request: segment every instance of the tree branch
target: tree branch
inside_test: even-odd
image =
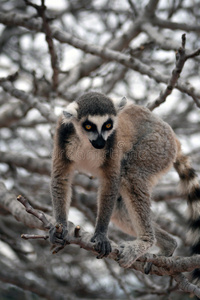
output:
[[[141,62],[137,59],[123,53],[99,46],[93,45],[81,40],[66,32],[64,32],[53,26],[51,26],[52,37],[56,39],[61,43],[67,43],[90,54],[96,55],[106,60],[115,61],[144,75],[146,75],[153,79],[157,82],[168,83],[168,77],[162,74],[157,71],[152,67],[145,64]],[[8,14],[6,19],[5,14],[0,14],[0,21],[4,24],[10,24],[23,26],[30,29],[38,31],[42,31],[42,27],[41,23],[37,22],[33,19],[27,22],[26,17],[18,15]],[[198,98],[200,98],[200,92],[196,91],[194,87],[187,83],[180,81],[176,84],[176,88],[192,97],[198,106],[199,106]],[[135,32],[139,33],[141,26],[144,22],[143,18],[138,16],[137,22],[133,25],[136,27],[130,28],[129,37],[126,36],[128,42],[130,39]],[[98,66],[101,65],[102,61],[98,61],[96,57],[92,62],[91,58],[87,63],[87,74],[89,73],[97,67],[97,60],[98,62]],[[69,83],[70,85],[77,81],[80,77],[80,68],[75,68],[73,75],[73,80],[70,79]],[[112,48],[117,49],[121,48],[119,39]],[[58,90],[62,92],[62,88],[66,89],[68,85],[63,82],[63,88],[61,84],[61,86]],[[81,73],[81,76],[86,76],[86,74]],[[84,64],[83,68],[85,69],[86,67]]]
[[[15,88],[13,84],[10,81],[6,80],[1,82],[0,81],[0,86],[7,92],[14,97],[21,100],[27,104],[31,107],[33,107],[37,109],[45,119],[47,119],[49,122],[54,123],[56,122],[56,117],[52,111],[45,105],[41,103],[40,102],[37,98],[32,96],[32,95],[25,92],[21,90]]]
[[[11,164],[17,167],[21,167],[31,172],[35,172],[40,174],[49,175],[50,175],[51,169],[51,165],[50,160],[46,159],[35,158],[24,154],[23,155],[18,153],[10,152],[6,152],[0,151],[0,162],[4,163]]]
[[[12,215],[14,216],[17,221],[22,222],[26,226],[32,228],[36,228],[44,230],[45,228],[42,222],[38,219],[33,216],[30,216],[21,205],[22,204],[18,203],[15,199],[17,197],[13,194],[9,193],[5,186],[1,181],[0,183],[0,207],[1,207],[7,211]],[[53,222],[53,218],[47,215],[46,216],[49,221]]]
[[[185,292],[194,294],[196,296],[199,298],[200,298],[200,289],[195,285],[189,282],[186,277],[182,274],[180,274],[173,276],[173,277],[178,284],[178,287]]]
[[[37,11],[39,16],[42,18],[43,24],[43,30],[45,34],[50,56],[51,58],[51,66],[53,71],[52,80],[52,84],[53,90],[56,90],[58,86],[58,77],[59,73],[58,58],[56,53],[55,44],[54,46],[51,30],[51,28],[49,24],[49,21],[46,15],[46,11],[47,7],[45,5],[44,0],[41,0],[41,4],[40,6],[32,3],[30,2],[31,1],[25,0],[25,3],[30,6],[34,7]]]
[[[157,256],[153,254],[146,254],[133,263],[130,269],[140,270],[143,274],[144,272],[146,262],[149,262],[153,264],[151,269],[150,274],[155,274],[159,276],[167,275],[169,276],[173,276],[178,283],[179,278],[183,278],[181,272],[189,272],[197,268],[200,264],[200,256],[198,255],[191,257],[165,257]],[[44,215],[43,212],[36,210],[30,206],[27,200],[20,196],[18,199],[24,205],[17,204],[16,200],[13,199],[14,195],[7,195],[7,191],[2,183],[1,185],[0,192],[0,205],[7,210],[9,210],[13,216],[17,217],[17,220],[23,222],[26,226],[46,230],[55,222],[52,218],[47,215]],[[69,234],[68,243],[78,245],[86,250],[97,254],[94,250],[94,244],[90,240],[92,235],[83,230],[80,226],[76,226],[70,222],[68,223],[69,229]],[[187,292],[193,292],[197,296],[199,296],[200,290],[193,285],[184,283],[180,284],[180,288]],[[118,245],[111,240],[112,251],[108,257],[117,261],[119,252]],[[48,235],[29,235],[25,234],[27,235],[22,235],[23,238],[28,239],[48,239]],[[23,208],[23,205],[26,209],[26,212]],[[57,253],[57,250],[54,250],[54,253]],[[34,215],[31,218],[30,214]],[[180,276],[178,277],[178,273]]]
[[[144,265],[147,261],[153,264],[150,274],[165,275],[174,276],[177,278],[177,273],[188,272],[192,271],[200,265],[200,254],[192,257],[167,257],[157,256],[153,254],[145,254],[136,261],[130,268],[138,269],[138,266],[144,274]],[[96,253],[94,250],[94,243],[90,242],[91,234],[89,234],[85,231],[79,226],[75,226],[73,223],[69,222],[69,236],[67,240],[69,244],[74,244],[78,245],[86,250]],[[32,214],[41,221],[46,229],[50,228],[52,226],[42,212],[40,212],[32,208],[26,199],[19,195],[18,199],[24,206],[28,213]],[[119,251],[117,244],[111,241],[112,251],[108,257],[117,260]],[[200,289],[196,288],[191,290],[195,295],[199,295]],[[26,239],[34,237],[32,236],[25,235]],[[180,287],[186,291],[185,285]],[[41,235],[37,237],[42,239]],[[43,238],[45,239],[48,237],[44,236]],[[191,291],[188,288],[187,291]],[[34,238],[37,238],[35,235]]]
[[[16,268],[14,273],[13,271],[14,270],[9,267],[7,265],[5,269],[5,266],[1,264],[0,267],[0,280],[3,282],[13,284],[25,290],[28,290],[33,292],[40,296],[45,298],[49,300],[68,300],[72,299],[71,296],[66,296],[66,293],[62,293],[61,291],[56,291],[58,290],[49,286],[48,289],[44,283],[44,278],[42,282],[38,281],[40,280],[29,279],[29,278],[24,271],[19,271],[20,268]],[[46,282],[47,286],[48,285],[50,283]],[[73,299],[78,299],[76,298],[75,298],[73,295]]]
[[[168,20],[163,19],[158,17],[154,15],[154,17],[149,20],[152,24],[161,28],[167,28],[173,30],[181,30],[185,32],[195,32],[199,33],[200,29],[200,25],[196,24],[193,25],[188,23],[181,23],[175,22]]]
[[[166,88],[165,91],[160,93],[160,95],[153,103],[149,103],[147,106],[151,111],[165,102],[167,97],[171,94],[179,78],[184,66],[185,62],[189,59],[199,55],[200,53],[200,49],[198,49],[193,52],[189,54],[186,53],[185,47],[186,41],[186,37],[184,33],[182,36],[182,45],[179,49],[176,54],[176,66],[174,70],[172,71],[172,75],[169,80]],[[200,101],[196,98],[194,99],[198,107],[200,107]]]

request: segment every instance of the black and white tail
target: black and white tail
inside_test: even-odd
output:
[[[187,237],[188,241],[191,246],[191,255],[200,254],[200,187],[197,175],[191,165],[189,157],[188,157],[182,153],[180,147],[178,153],[174,166],[179,175],[180,179],[180,187],[183,194],[187,196],[188,204],[188,222],[189,228]],[[192,272],[192,282],[200,281],[200,267]]]

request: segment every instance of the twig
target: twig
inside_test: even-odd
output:
[[[37,210],[32,207],[26,198],[20,195],[17,198],[18,201],[25,207],[26,211],[34,216],[40,220],[43,224],[45,229],[49,229],[53,226],[47,219],[43,213],[43,212]],[[23,234],[20,236],[24,239],[45,239],[45,240],[49,238],[49,235],[35,235]],[[53,245],[52,248],[53,252],[52,252],[53,254],[57,253],[65,247],[63,246],[59,246]],[[56,231],[60,233],[62,232],[62,225],[60,224],[56,224]]]
[[[56,53],[55,48],[52,37],[51,29],[48,22],[49,20],[47,16],[46,15],[46,11],[45,0],[41,0],[41,4],[40,6],[32,3],[30,1],[26,0],[25,1],[25,3],[30,6],[34,7],[37,11],[39,16],[42,18],[43,24],[43,30],[45,34],[51,59],[51,64],[53,72],[52,79],[52,84],[53,90],[56,90],[58,86],[58,79],[59,71],[57,54]]]
[[[26,240],[31,239],[42,239],[47,240],[49,237],[49,235],[36,235],[26,234],[22,234],[21,237],[22,238]]]
[[[16,80],[19,74],[18,71],[6,77],[2,77],[0,78],[0,82],[11,81],[12,82]]]
[[[74,237],[78,238],[79,236],[80,238],[80,230],[81,228],[78,224],[75,228],[74,233]]]
[[[199,55],[200,55],[200,49],[198,49],[193,52],[189,54],[186,54],[185,46],[186,42],[186,34],[183,34],[182,37],[182,45],[176,53],[176,66],[174,70],[172,71],[172,75],[170,79],[164,92],[161,92],[159,97],[152,103],[147,104],[147,106],[151,111],[165,102],[167,97],[171,94],[179,78],[185,63],[188,59],[193,58]],[[198,107],[200,107],[200,105],[199,101],[196,100],[198,99],[194,99]]]
[[[20,195],[17,198],[18,201],[25,207],[27,212],[33,215],[41,221],[44,225],[45,229],[50,229],[51,223],[49,223],[49,222],[45,216],[43,212],[36,210],[31,206],[26,198]]]

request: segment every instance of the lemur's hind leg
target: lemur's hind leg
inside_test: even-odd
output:
[[[155,243],[155,237],[153,228],[151,220],[150,201],[150,194],[148,191],[147,186],[145,186],[141,180],[138,185],[130,186],[130,183],[128,181],[124,180],[122,184],[123,190],[121,189],[122,196],[126,206],[128,213],[131,218],[130,220],[134,229],[136,233],[136,240],[121,243],[119,249],[118,261],[121,267],[127,268],[131,266],[134,261],[142,255],[146,253],[151,246]]]
[[[132,222],[129,216],[127,209],[123,200],[121,196],[120,196],[116,202],[115,205],[111,220],[118,227],[124,232],[132,236],[136,236],[137,234]],[[167,256],[172,256],[177,246],[177,243],[175,239],[169,234],[165,231],[159,227],[159,225],[154,222],[152,222],[152,226],[155,234],[155,242],[159,249],[158,255]],[[151,270],[150,269],[151,265],[150,264],[146,266],[146,273]],[[130,248],[131,246],[131,242],[129,244]]]
[[[160,249],[158,253],[158,255],[162,256],[166,256],[168,257],[172,256],[174,252],[177,247],[177,243],[175,239],[176,238],[174,238],[164,230],[159,227],[159,225],[154,222],[153,223],[154,230],[155,232],[156,240],[156,244],[159,248]]]
[[[172,256],[174,252],[177,247],[177,243],[175,239],[164,230],[159,227],[159,225],[154,222],[153,221],[153,226],[155,234],[156,240],[156,246],[160,247],[159,248],[159,250],[157,254],[159,256],[164,256],[168,257]],[[153,263],[149,262],[145,264],[144,268],[145,274],[149,274],[151,270],[152,264]]]

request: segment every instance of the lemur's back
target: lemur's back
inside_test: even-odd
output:
[[[135,172],[137,171],[141,176],[145,173],[144,175],[155,176],[159,178],[161,174],[167,171],[172,165],[175,160],[177,152],[177,147],[176,138],[174,133],[169,125],[153,114],[146,108],[135,105],[129,105],[119,116],[119,121],[118,125],[120,129],[120,134],[118,134],[118,146],[123,148],[124,156],[122,163],[122,169],[126,173]]]

